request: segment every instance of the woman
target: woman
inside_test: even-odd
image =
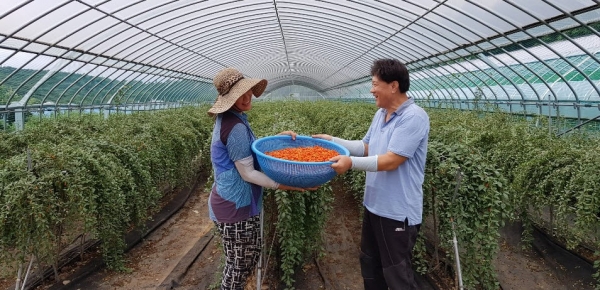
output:
[[[223,274],[221,289],[244,289],[247,278],[257,264],[261,249],[260,224],[260,213],[262,206],[262,187],[285,190],[304,190],[276,183],[259,170],[257,161],[251,149],[251,144],[256,138],[251,129],[245,113],[251,109],[252,96],[260,96],[264,91],[267,85],[267,81],[263,79],[253,79],[245,78],[238,70],[231,68],[226,68],[217,73],[213,82],[219,94],[215,103],[207,112],[216,119],[211,142],[211,158],[214,174],[214,182],[209,199],[209,216],[215,223],[221,235],[226,262]],[[296,133],[289,131],[279,133],[289,135],[295,139]]]

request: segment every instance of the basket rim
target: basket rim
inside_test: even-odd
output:
[[[303,165],[329,165],[335,163],[330,161],[316,162],[305,162],[295,161],[278,158],[273,157],[265,154],[256,148],[256,143],[262,142],[266,140],[277,139],[289,139],[293,138],[289,135],[274,135],[257,139],[252,143],[251,148],[253,152],[263,158],[268,159],[274,161],[282,162],[290,164]],[[318,142],[326,143],[331,145],[331,144],[335,147],[340,149],[345,154],[338,154],[341,155],[350,156],[349,151],[344,147],[331,141],[319,138],[314,138],[310,136],[301,135],[297,135],[295,139],[305,139],[316,140],[318,144]]]

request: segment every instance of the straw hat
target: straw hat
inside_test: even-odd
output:
[[[219,94],[215,103],[208,111],[209,115],[218,114],[229,110],[240,97],[249,90],[251,89],[254,96],[258,97],[265,91],[267,84],[267,80],[263,79],[255,79],[245,78],[237,69],[231,68],[225,68],[217,73],[213,80],[213,82]]]

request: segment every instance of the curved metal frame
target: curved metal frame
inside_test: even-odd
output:
[[[542,0],[540,4],[560,15],[546,19],[511,0],[502,0],[503,6],[524,13],[532,23],[524,27],[511,23],[508,14],[472,0],[461,2],[505,23],[504,30],[446,0],[421,1],[407,0],[404,5],[374,1],[341,1],[323,0],[319,5],[297,0],[215,1],[155,1],[136,12],[142,0],[114,6],[115,0],[106,0],[92,5],[85,0],[65,0],[45,7],[46,11],[23,21],[12,31],[0,31],[0,51],[6,51],[0,66],[29,52],[28,58],[20,61],[14,71],[0,79],[0,85],[11,85],[12,93],[0,108],[5,112],[11,110],[40,111],[50,106],[56,115],[59,108],[78,109],[123,107],[141,109],[157,100],[164,103],[166,108],[182,103],[191,104],[212,100],[216,94],[210,78],[222,67],[234,66],[250,76],[267,78],[270,82],[266,93],[287,86],[301,85],[332,98],[346,95],[364,98],[370,81],[366,67],[375,59],[383,57],[401,58],[412,74],[411,94],[417,98],[470,109],[476,89],[482,93],[484,103],[507,105],[510,112],[516,104],[525,109],[534,104],[542,114],[542,106],[573,106],[581,119],[581,109],[600,102],[600,82],[595,79],[600,59],[597,51],[591,51],[553,24],[569,18],[576,26],[589,28],[590,36],[600,40],[600,33],[578,15],[600,10],[600,0],[592,0],[590,6],[569,10],[555,1]],[[579,59],[562,53],[539,38],[535,47],[525,46],[523,39],[536,39],[533,29],[541,27],[576,47]],[[29,39],[22,34],[33,25],[39,25],[45,16],[70,7],[78,10],[58,22],[49,24]],[[65,25],[77,23],[83,26],[47,43],[41,41]],[[36,4],[33,0],[19,3],[8,11],[0,11],[0,20],[24,8]],[[43,83],[49,80],[54,84],[41,97],[41,104],[28,104],[28,97],[39,96]],[[548,77],[554,77],[575,100],[566,100]],[[543,48],[558,57],[555,61],[536,55],[534,47]],[[34,71],[15,86],[15,77],[19,71],[33,67]],[[87,23],[77,21],[92,12],[95,20]],[[509,45],[518,49],[525,59],[507,50]],[[434,19],[440,19],[457,29],[438,25]],[[77,33],[89,28],[95,32],[83,37]],[[111,22],[105,27],[93,26],[98,21]],[[20,94],[22,105],[10,104]],[[482,26],[488,35],[476,29],[472,24]],[[461,19],[471,19],[471,25],[464,24]],[[584,92],[576,90],[583,87],[592,89]],[[68,40],[72,48],[62,45]],[[452,14],[442,13],[447,8]],[[123,39],[122,43],[111,39]],[[114,104],[117,95],[120,102]]]

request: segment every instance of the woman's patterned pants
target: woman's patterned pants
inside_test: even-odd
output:
[[[248,277],[252,272],[256,266],[259,258],[262,242],[260,235],[260,214],[245,220],[234,223],[215,223],[221,235],[223,248],[224,253],[226,257],[226,263],[224,268],[221,289],[244,289]]]

